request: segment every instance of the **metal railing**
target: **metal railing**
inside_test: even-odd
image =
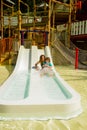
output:
[[[87,34],[87,20],[85,20],[81,21],[73,22],[71,25],[71,36],[78,35]]]

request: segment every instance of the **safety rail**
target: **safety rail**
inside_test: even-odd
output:
[[[79,35],[86,34],[87,36],[87,20],[82,20],[84,21],[77,21],[72,23],[71,26],[71,36]]]

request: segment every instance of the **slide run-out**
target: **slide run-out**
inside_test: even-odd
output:
[[[15,68],[13,72],[9,77],[2,85],[0,88],[0,118],[1,120],[6,119],[35,119],[39,120],[56,119],[69,119],[78,116],[82,111],[81,103],[81,99],[80,95],[76,91],[72,89],[72,87],[67,84],[60,76],[55,70],[54,64],[53,67],[54,75],[50,77],[50,76],[45,75],[41,77],[40,74],[40,70],[37,70],[33,68],[34,64],[38,61],[41,54],[43,54],[50,57],[52,64],[53,64],[50,51],[49,46],[47,46],[43,49],[38,49],[37,46],[32,46],[30,50],[23,47],[25,46],[20,46],[20,48]]]

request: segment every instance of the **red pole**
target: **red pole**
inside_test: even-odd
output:
[[[75,69],[78,69],[78,59],[79,49],[78,48],[74,49],[76,50],[75,61]]]

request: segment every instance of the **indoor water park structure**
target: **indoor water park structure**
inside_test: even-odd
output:
[[[0,63],[5,62],[6,58],[8,59],[12,56],[16,55],[16,61],[14,69],[12,73],[4,83],[0,87],[0,120],[9,119],[33,119],[37,120],[60,119],[70,119],[79,116],[83,111],[81,103],[81,98],[80,94],[76,91],[66,82],[63,79],[55,69],[55,64],[61,61],[61,65],[65,63],[74,65],[76,69],[87,69],[87,65],[86,61],[87,59],[87,55],[86,46],[84,51],[84,46],[86,44],[87,34],[87,20],[85,15],[85,19],[82,19],[78,16],[82,16],[79,13],[83,6],[82,0],[75,0],[77,1],[69,0],[64,1],[58,0],[43,0],[43,3],[37,4],[35,0],[33,0],[33,10],[31,13],[29,5],[22,0],[18,0],[17,7],[18,5],[18,10],[14,12],[15,1],[5,0],[1,0],[1,11],[0,15],[1,27],[0,33],[1,37],[0,42]],[[52,67],[54,74],[53,76],[49,76],[45,75],[42,78],[40,75],[40,71],[33,68],[35,64],[39,59],[42,54],[51,59]],[[7,8],[11,9],[9,15],[5,13],[4,9],[8,9]],[[22,12],[21,6],[26,8],[27,12]],[[4,54],[6,57],[2,58]],[[81,45],[82,42],[84,45]]]

